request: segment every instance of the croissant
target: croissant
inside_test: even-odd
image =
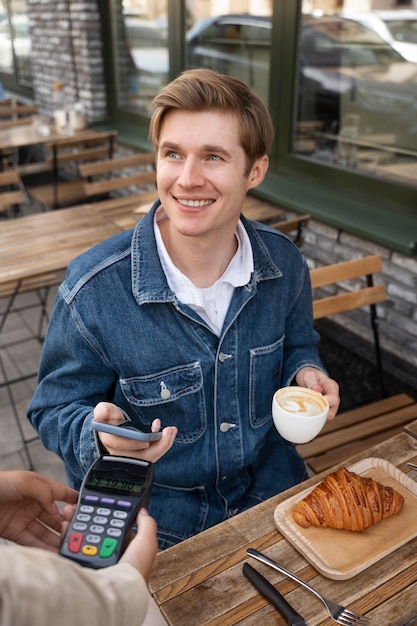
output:
[[[362,531],[383,519],[396,514],[402,509],[404,502],[403,496],[390,487],[383,485],[369,477],[363,477],[344,468],[340,468],[328,476],[309,494],[293,508],[293,517],[296,523],[305,529],[311,525],[321,527],[326,527],[356,531]]]

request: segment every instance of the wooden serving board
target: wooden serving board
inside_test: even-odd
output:
[[[361,475],[371,477],[382,484],[393,487],[405,498],[403,509],[399,513],[376,524],[361,532],[356,532],[327,528],[310,527],[305,529],[296,524],[291,514],[295,505],[316,487],[315,485],[279,504],[274,511],[274,520],[277,527],[292,545],[323,575],[331,579],[340,580],[351,578],[417,536],[417,483],[384,459],[368,458],[348,467],[349,470]]]

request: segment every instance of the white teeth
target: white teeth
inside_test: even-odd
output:
[[[195,207],[205,206],[210,204],[214,201],[210,200],[194,200],[178,199],[178,202],[184,206]]]

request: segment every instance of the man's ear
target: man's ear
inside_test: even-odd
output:
[[[263,155],[263,156],[256,160],[252,167],[248,177],[248,182],[247,191],[261,184],[265,177],[269,164],[269,159],[267,155]]]

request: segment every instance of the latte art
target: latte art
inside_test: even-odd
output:
[[[306,416],[310,416],[319,415],[324,409],[323,405],[318,402],[315,398],[308,398],[294,397],[288,396],[281,399],[280,404],[282,408],[286,411],[290,413],[297,413],[302,414]]]

